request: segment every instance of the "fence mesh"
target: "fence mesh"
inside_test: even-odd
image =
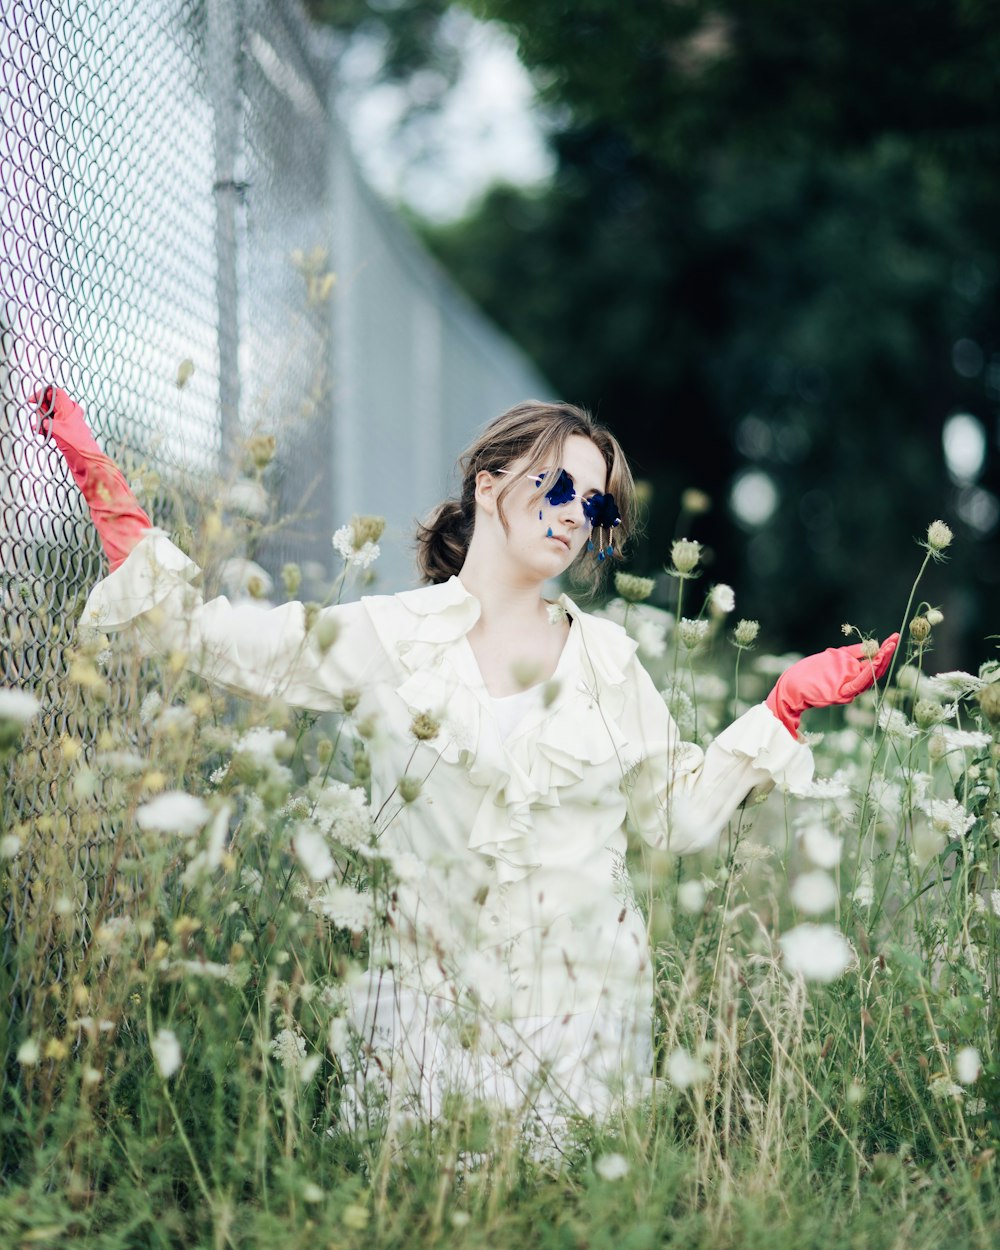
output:
[[[58,919],[32,909],[33,886],[73,821],[90,821],[72,875],[78,894],[67,904],[82,915],[105,883],[100,822],[60,782],[76,743],[93,739],[85,689],[71,678],[74,623],[87,590],[102,573],[101,552],[81,498],[54,447],[34,433],[28,397],[41,384],[54,381],[82,401],[99,440],[122,464],[154,521],[177,532],[216,490],[212,482],[241,472],[241,440],[256,428],[277,434],[274,516],[295,507],[292,521],[252,553],[274,569],[294,558],[319,582],[333,573],[330,532],[354,511],[385,512],[389,521],[383,577],[394,589],[411,579],[405,542],[414,518],[447,491],[447,468],[476,425],[516,400],[545,387],[515,350],[459,296],[360,180],[332,104],[336,65],[333,50],[289,0],[6,0],[0,15],[0,633],[0,685],[30,691],[44,707],[23,752],[8,764],[4,826],[25,839],[25,851],[4,862],[3,966],[8,990],[23,1003],[33,987],[17,986],[9,957],[19,941],[47,942]],[[136,696],[109,682],[112,703]],[[56,790],[72,797],[54,812]]]

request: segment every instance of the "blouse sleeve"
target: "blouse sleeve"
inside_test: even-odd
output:
[[[810,748],[796,741],[763,703],[752,707],[712,741],[704,750],[695,744],[682,741],[676,725],[650,676],[633,656],[628,674],[629,697],[622,726],[640,759],[625,780],[631,819],[645,841],[655,847],[682,853],[699,850],[713,843],[737,808],[755,786],[781,784],[797,790],[809,784],[814,770]]]
[[[79,625],[108,633],[134,627],[155,652],[183,655],[187,668],[242,695],[283,698],[290,705],[319,711],[337,709],[345,692],[362,689],[377,679],[389,663],[362,601],[323,609],[309,630],[303,604],[295,602],[276,607],[246,603],[232,604],[225,596],[206,601],[193,583],[201,570],[158,529],[151,529],[115,571],[98,583],[90,594]],[[331,645],[321,647],[318,636]]]

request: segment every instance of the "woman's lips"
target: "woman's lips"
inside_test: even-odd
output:
[[[570,545],[569,539],[560,535],[549,535],[553,540],[560,543],[569,549]]]

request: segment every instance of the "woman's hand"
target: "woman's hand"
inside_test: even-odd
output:
[[[900,636],[894,632],[872,655],[867,654],[867,644],[861,643],[827,650],[804,658],[794,664],[779,678],[766,700],[766,704],[794,737],[797,733],[802,713],[809,708],[849,703],[860,693],[872,686],[887,670]]]
[[[86,423],[82,408],[61,389],[49,386],[30,397],[40,417],[36,432],[53,439],[62,454],[88,505],[112,571],[120,565],[151,524],[147,515],[139,505],[120,470],[100,449]]]

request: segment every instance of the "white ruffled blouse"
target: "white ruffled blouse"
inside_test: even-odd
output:
[[[648,1065],[653,976],[648,941],[625,871],[626,829],[630,825],[650,846],[683,853],[709,846],[754,786],[777,782],[798,790],[812,778],[812,758],[763,704],[753,707],[703,749],[684,741],[623,628],[583,612],[565,595],[559,599],[572,624],[552,682],[534,692],[508,734],[503,733],[466,636],[480,615],[480,604],[456,576],[439,585],[327,608],[319,616],[336,623],[336,640],[324,651],[298,602],[276,607],[203,599],[194,584],[200,569],[156,528],[90,594],[81,624],[107,632],[134,625],[159,652],[184,652],[192,669],[240,694],[281,698],[294,707],[337,711],[348,691],[361,693],[357,716],[371,718],[376,732],[369,744],[373,810],[383,809],[382,843],[415,854],[426,871],[399,888],[397,921],[376,950],[358,1016],[395,1053],[397,1078],[416,1031],[414,1003],[474,1001],[507,1029],[550,1029],[560,1019],[572,1031],[550,1043],[570,1075],[563,1082],[584,1105],[596,1071],[584,1055],[598,1048],[604,1073]],[[416,1098],[440,1097],[449,1064],[447,1045],[435,1070],[424,1037],[420,1061],[432,1074],[409,1073]],[[441,724],[436,738],[416,744],[409,728],[416,713],[427,713]],[[424,779],[420,797],[405,805],[393,796],[403,773]],[[390,978],[397,1003],[387,1018],[372,995]],[[494,1037],[490,1087],[520,1068],[508,1062],[498,1076]],[[442,1033],[419,1015],[438,1049]]]

